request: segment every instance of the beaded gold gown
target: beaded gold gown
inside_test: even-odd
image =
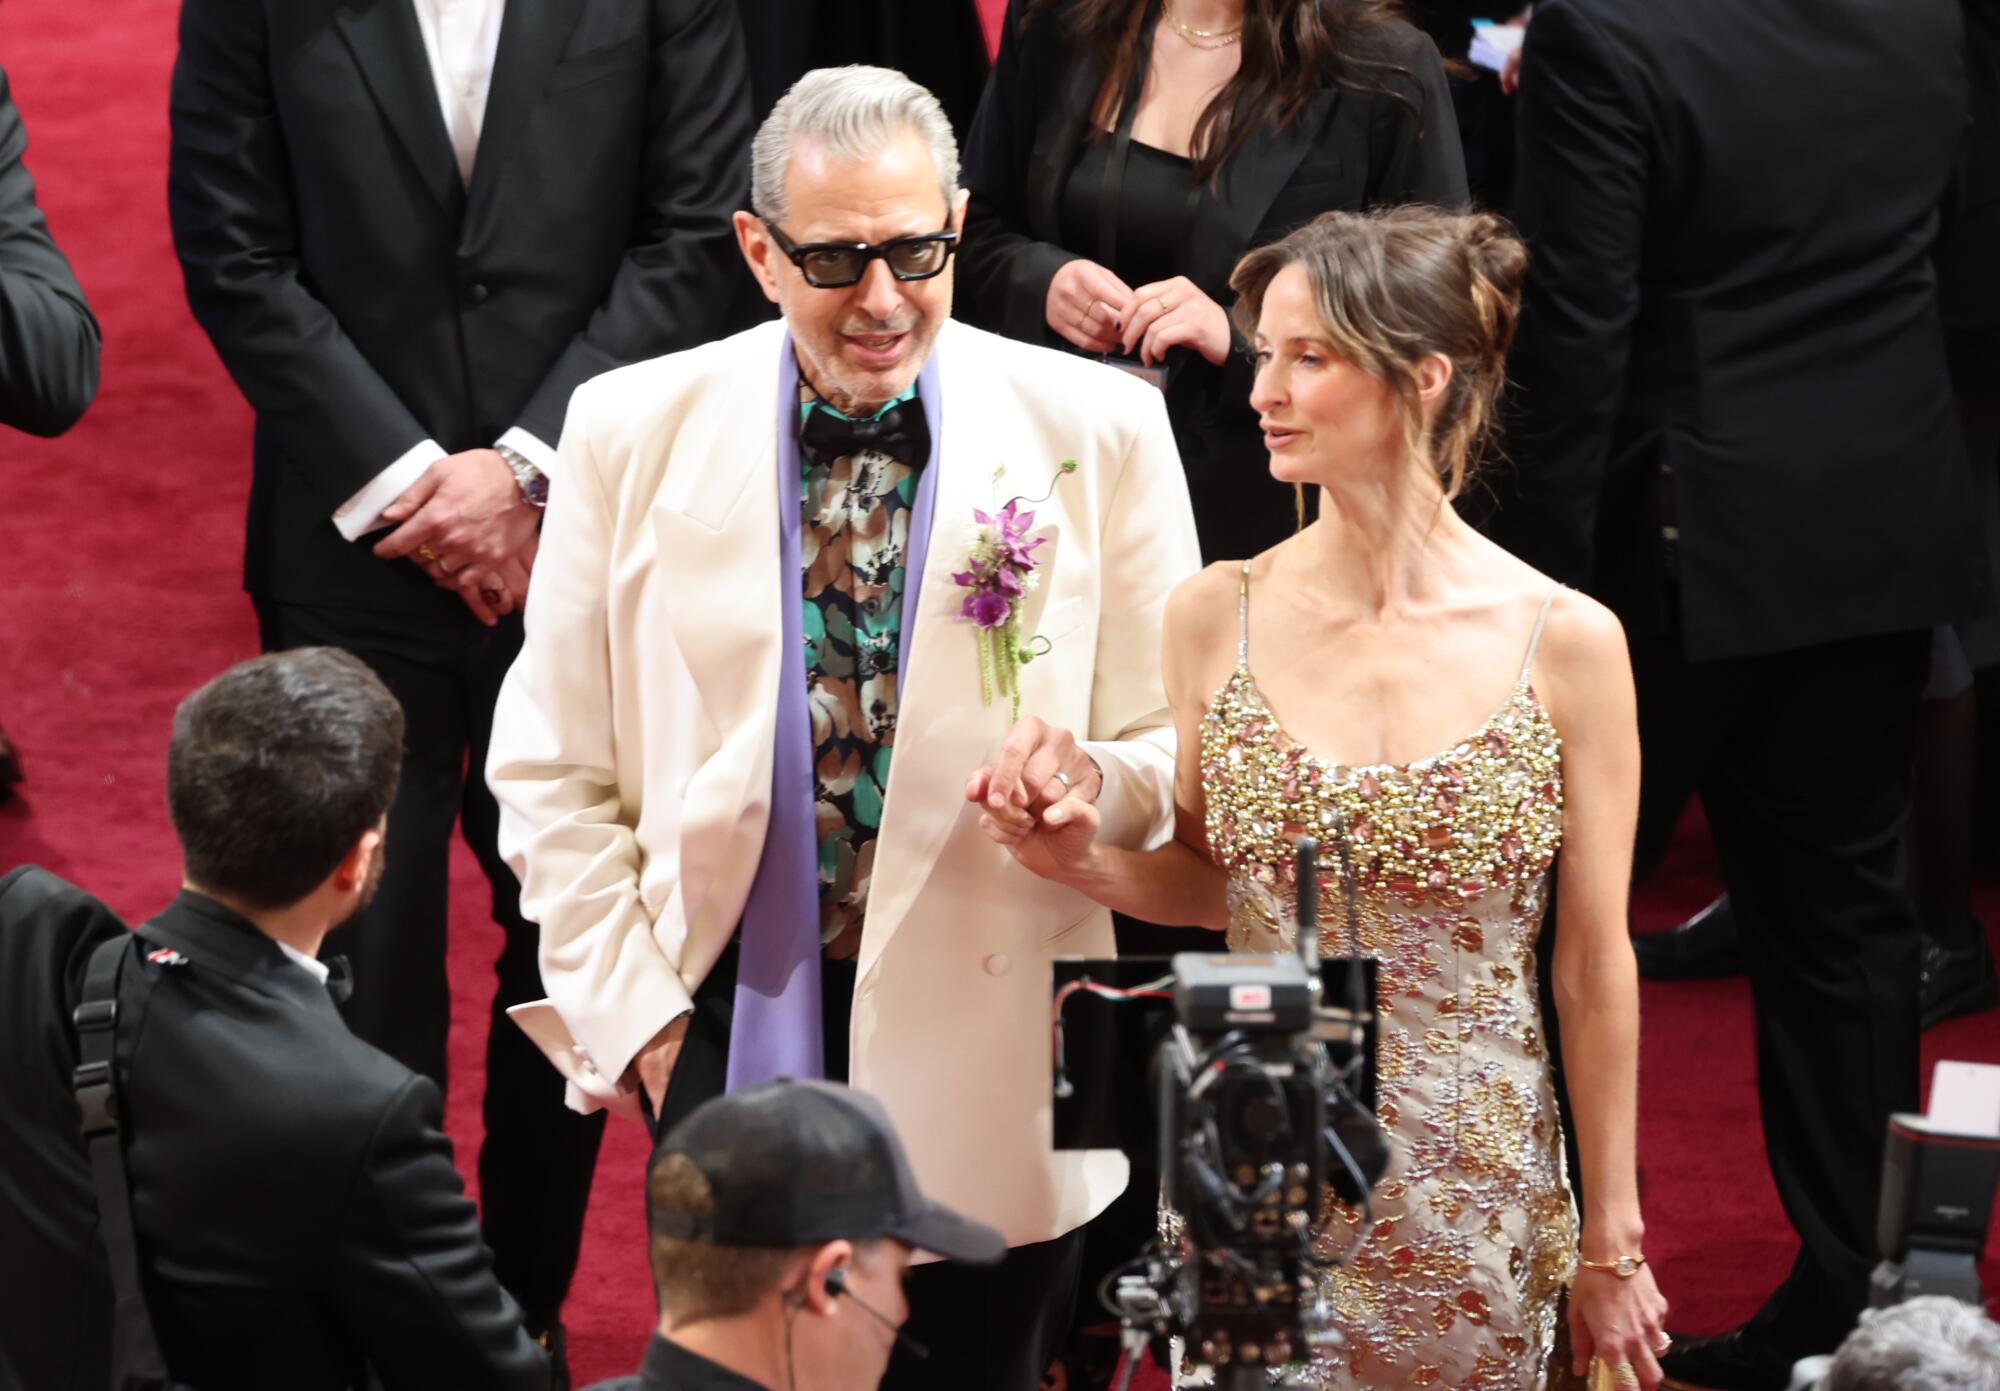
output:
[[[1349,942],[1337,860],[1329,848],[1320,899],[1327,954],[1357,953],[1378,961],[1378,1111],[1392,1155],[1366,1216],[1332,1198],[1315,1233],[1322,1254],[1348,1253],[1323,1286],[1344,1344],[1309,1375],[1321,1387],[1540,1388],[1556,1329],[1560,1296],[1575,1269],[1577,1223],[1538,1010],[1534,952],[1563,814],[1560,740],[1528,677],[1549,604],[1538,615],[1517,684],[1487,721],[1455,746],[1411,765],[1327,765],[1286,734],[1251,677],[1248,646],[1249,564],[1243,569],[1238,667],[1205,712],[1200,749],[1209,849],[1228,874],[1231,949],[1269,952],[1294,946],[1291,844],[1304,832],[1328,842],[1346,825],[1357,888],[1358,944]]]

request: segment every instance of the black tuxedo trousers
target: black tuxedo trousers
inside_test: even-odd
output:
[[[1638,836],[1640,847],[1664,844],[1690,793],[1702,798],[1730,899],[1753,992],[1760,1107],[1771,1176],[1802,1244],[1793,1269],[1753,1322],[1777,1349],[1798,1356],[1833,1351],[1866,1305],[1868,1276],[1878,1257],[1875,1231],[1887,1122],[1893,1112],[1919,1109],[1919,928],[1907,873],[1916,714],[1928,664],[1930,635],[1922,630],[1831,642],[1789,652],[1707,662],[1686,661],[1678,638],[1633,625],[1632,648],[1646,783]]]
[[[518,881],[497,852],[498,808],[483,774],[498,689],[522,642],[518,614],[488,630],[469,617],[447,638],[427,618],[419,624],[387,612],[333,610],[261,601],[257,607],[265,651],[326,644],[352,652],[366,661],[399,700],[406,722],[406,750],[401,783],[389,816],[384,876],[372,906],[330,935],[324,951],[348,956],[356,988],[342,1011],[353,1033],[446,1088],[450,990],[446,969],[450,839],[458,823],[493,890],[492,916],[502,931],[486,1051],[485,1138],[478,1160],[483,1231],[500,1283],[518,1302],[530,1332],[544,1332],[557,1320],[574,1271],[605,1116],[576,1114],[565,1107],[563,1078],[504,1012],[510,1006],[544,996],[537,959],[538,929],[520,915]]]

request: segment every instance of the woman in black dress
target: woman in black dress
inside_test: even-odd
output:
[[[1276,240],[1321,212],[1415,201],[1456,206],[1466,201],[1464,165],[1443,68],[1432,41],[1374,0],[1010,0],[997,62],[965,149],[962,178],[972,195],[959,264],[961,311],[970,322],[1021,339],[1163,368],[1167,407],[1187,473],[1205,560],[1248,558],[1285,538],[1298,524],[1292,500],[1267,482],[1265,446],[1249,401],[1252,372],[1246,349],[1228,325],[1228,273],[1245,251]]]

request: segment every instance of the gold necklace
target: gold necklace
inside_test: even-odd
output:
[[[1164,0],[1164,13],[1169,23],[1190,46],[1207,51],[1212,51],[1237,43],[1242,29],[1241,21],[1231,29],[1216,31],[1202,31],[1183,22],[1176,14],[1171,0]]]

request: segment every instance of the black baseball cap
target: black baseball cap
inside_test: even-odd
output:
[[[792,1248],[839,1240],[895,1239],[913,1248],[974,1265],[997,1264],[1007,1249],[1001,1233],[928,1199],[921,1192],[887,1114],[875,1097],[836,1084],[780,1078],[705,1102],[671,1130],[654,1155],[654,1165],[669,1155],[683,1155],[702,1175],[716,1199],[712,1213],[654,1212],[650,1227],[655,1235],[733,1247]]]

